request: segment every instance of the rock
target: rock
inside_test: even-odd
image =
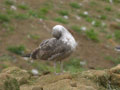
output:
[[[21,85],[25,83],[26,83],[30,76],[30,74],[27,74],[29,73],[25,70],[21,70],[20,68],[14,67],[10,67],[8,68],[3,70],[2,73],[8,75],[9,75],[15,78],[19,83]]]

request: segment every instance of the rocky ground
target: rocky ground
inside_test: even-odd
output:
[[[75,74],[65,73],[58,75],[51,73],[46,73],[36,76],[32,75],[31,73],[21,69],[17,67],[10,67],[3,70],[0,74],[0,90],[120,90],[120,65],[117,66],[110,69],[100,70],[92,70],[84,71],[80,73]]]

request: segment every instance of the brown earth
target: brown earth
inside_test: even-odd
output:
[[[7,29],[2,28],[2,24],[0,27],[0,56],[5,55],[10,55],[18,59],[19,61],[20,56],[16,56],[16,55],[9,52],[5,49],[10,45],[25,45],[27,49],[26,53],[30,52],[39,45],[42,40],[52,37],[51,34],[51,30],[53,26],[60,23],[53,21],[53,18],[59,16],[55,11],[66,8],[67,9],[71,9],[71,7],[69,7],[69,3],[73,1],[74,0],[67,1],[62,0],[63,4],[59,4],[58,1],[54,1],[52,0],[48,2],[53,2],[54,9],[49,11],[46,17],[49,17],[49,19],[40,21],[40,19],[32,18],[31,18],[27,20],[16,20],[14,19],[9,23],[15,27],[15,28],[14,32],[10,33],[5,30]],[[70,16],[69,24],[67,24],[63,25],[67,28],[68,28],[73,32],[78,43],[78,46],[75,52],[71,57],[76,57],[81,59],[87,62],[87,66],[86,64],[85,68],[90,68],[94,69],[99,68],[109,68],[115,65],[113,62],[114,61],[106,60],[105,57],[108,56],[112,56],[113,58],[117,58],[119,55],[119,53],[114,50],[115,45],[116,45],[120,44],[118,43],[113,40],[105,40],[104,37],[105,36],[102,32],[99,36],[102,42],[97,43],[89,39],[83,34],[79,34],[70,29],[73,24],[84,25],[88,25],[88,28],[91,26],[82,19],[80,20],[82,21],[75,20],[75,18],[73,17],[75,14],[70,14],[69,18]],[[17,0],[16,3],[21,3],[23,2],[29,5],[32,9],[36,9],[42,7],[42,5],[43,5],[49,1],[47,0]],[[93,0],[88,1],[86,0],[80,0],[76,1],[84,4],[84,10],[90,9],[89,13],[92,15],[93,13],[97,16],[99,13],[94,11],[88,4],[91,1],[95,1]],[[29,34],[34,34],[40,36],[40,38],[36,40],[35,39],[29,38]],[[3,5],[4,0],[0,0],[0,7],[2,12],[4,12],[3,8],[4,8],[7,6]],[[102,2],[104,1],[98,1],[99,5],[105,6],[103,5],[110,5],[107,3]],[[112,5],[115,11],[113,12],[117,12],[118,10],[119,5]],[[16,63],[16,65],[25,67],[24,63],[18,61],[18,63]],[[106,21],[109,27],[110,23],[111,25],[110,20],[109,20]],[[23,11],[18,9],[18,12],[27,12],[23,10]],[[73,13],[79,12],[79,10],[75,12],[75,10],[74,9]],[[109,17],[109,18],[112,16],[110,12]],[[109,28],[108,26],[107,31],[109,31],[110,27]],[[98,9],[100,8],[98,7],[97,7]],[[28,68],[30,68],[29,65]],[[69,81],[64,81],[67,82]],[[70,12],[72,13],[72,11]],[[112,32],[111,30],[110,32]]]

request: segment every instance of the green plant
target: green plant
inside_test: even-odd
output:
[[[21,45],[17,46],[8,46],[7,50],[11,52],[19,55],[23,55],[23,54],[25,50],[25,46]]]
[[[57,18],[54,19],[54,20],[61,23],[66,24],[69,22],[65,19],[60,17]]]
[[[12,0],[5,0],[5,4],[8,5],[14,5],[16,3]]]
[[[96,20],[96,22],[95,20],[93,26],[96,27],[101,27],[102,25],[100,21]]]
[[[29,34],[30,38],[35,39],[35,40],[40,39],[40,36],[36,34],[30,34],[30,36]]]
[[[106,9],[104,10],[108,11],[112,11],[112,7],[110,6],[108,6],[104,8]]]
[[[9,22],[10,20],[9,16],[5,14],[0,14],[0,22]]]
[[[89,15],[82,13],[77,14],[82,17],[87,18],[88,16]]]
[[[7,23],[3,23],[2,26],[4,28],[8,31],[12,32],[13,30],[14,32],[14,27],[11,25]]]
[[[17,13],[14,17],[16,18],[14,19],[17,19],[22,20],[30,18],[29,17],[29,15],[27,14]]]
[[[94,30],[95,29],[91,29],[89,30],[88,30],[85,32],[87,37],[96,42],[99,42],[98,35]]]
[[[75,58],[71,58],[70,60],[64,63],[64,68],[65,70],[70,72],[73,73],[80,72],[86,70],[80,65],[80,61],[82,60]]]
[[[4,85],[4,89],[7,90],[20,90],[20,87],[18,82],[15,78],[7,77],[7,80],[5,80]]]
[[[91,17],[86,17],[86,21],[88,22],[92,22],[93,20],[93,18]]]
[[[120,31],[119,30],[117,31],[114,32],[115,39],[120,41]]]
[[[64,10],[60,10],[62,11],[58,11],[59,14],[63,16],[66,16],[64,15],[68,16],[69,15],[68,11]]]
[[[100,19],[105,20],[107,19],[107,16],[106,15],[102,15],[101,14]]]
[[[78,9],[82,7],[78,4],[80,3],[75,2],[71,2],[70,5],[72,7]]]
[[[120,57],[115,58],[111,56],[105,56],[104,58],[105,60],[109,60],[112,61],[115,65],[120,64]]]
[[[18,4],[18,8],[25,10],[29,9],[28,5],[24,4],[20,4],[19,6]]]
[[[71,27],[73,30],[79,33],[81,32],[81,27],[75,25]]]

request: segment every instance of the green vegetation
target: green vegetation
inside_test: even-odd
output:
[[[40,36],[36,34],[31,34],[29,35],[30,37],[31,38],[35,40],[40,39]]]
[[[71,2],[70,5],[72,7],[76,9],[78,9],[82,7],[78,4],[80,3],[75,2]]]
[[[70,13],[66,10],[62,10],[58,12],[60,15],[65,16],[65,15],[68,16],[69,14]]]
[[[114,35],[116,40],[119,40],[120,42],[120,31],[118,30],[119,31],[115,31]]]
[[[18,4],[18,8],[25,10],[29,9],[28,5],[24,4],[20,4],[19,6]]]
[[[25,50],[25,46],[21,45],[17,46],[8,46],[7,50],[11,52],[19,55],[23,55],[23,54]]]
[[[111,56],[105,56],[105,60],[108,60],[112,61],[115,65],[120,64],[120,57],[115,58]]]
[[[98,35],[94,30],[95,29],[92,29],[88,30],[85,32],[87,37],[92,40],[96,42],[99,42]]]
[[[12,0],[5,0],[5,4],[8,5],[14,5],[16,3]]]
[[[0,22],[3,22],[1,23],[5,22],[9,22],[10,20],[9,16],[5,14],[0,14]]]
[[[61,23],[66,24],[69,22],[65,19],[61,17],[57,17],[59,18],[55,18],[54,20]]]
[[[16,18],[14,19],[22,20],[30,18],[29,17],[29,15],[27,14],[17,13],[14,17]]]
[[[84,18],[87,18],[89,16],[87,14],[81,13],[78,15]]]
[[[110,6],[108,6],[104,8],[106,9],[104,10],[108,11],[112,11],[112,7]]]
[[[70,59],[69,61],[65,62],[64,67],[65,70],[72,73],[80,72],[86,70],[80,65],[80,61],[82,60],[75,58]]]
[[[81,32],[81,27],[75,25],[71,27],[73,30],[79,33]]]
[[[18,81],[14,78],[10,78],[8,77],[6,81],[5,79],[4,85],[4,89],[7,90],[20,90],[20,87]]]
[[[106,15],[102,15],[101,14],[100,19],[105,20],[107,19],[107,16]]]

